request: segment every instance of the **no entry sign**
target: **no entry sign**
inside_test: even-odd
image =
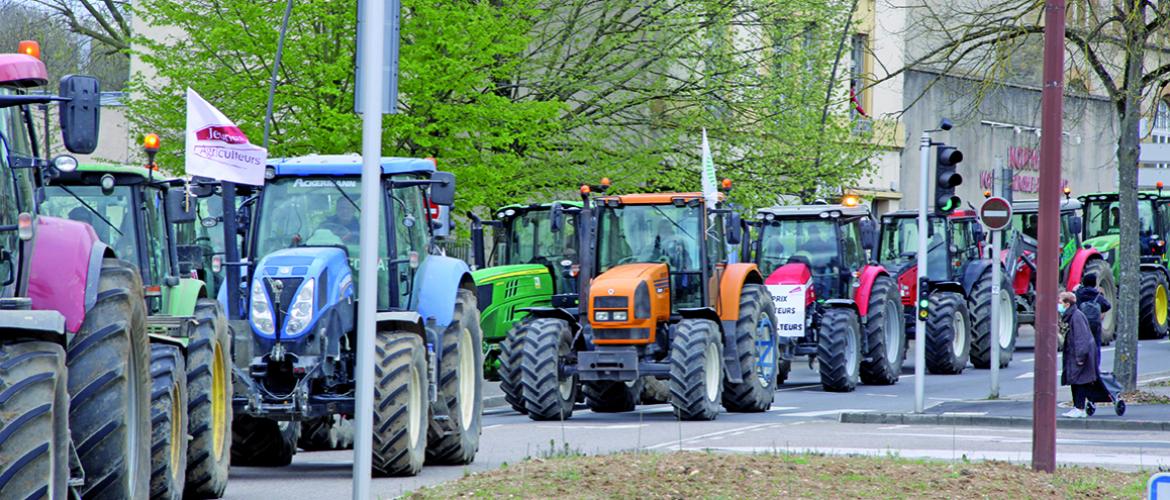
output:
[[[994,231],[1003,230],[1010,224],[1012,213],[1012,209],[1010,203],[1005,199],[998,197],[992,197],[985,200],[981,206],[979,211],[981,222],[989,229]]]

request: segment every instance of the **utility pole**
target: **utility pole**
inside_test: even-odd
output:
[[[1034,470],[1052,473],[1055,469],[1056,421],[1056,346],[1058,335],[1057,318],[1059,242],[1058,228],[1061,191],[1062,98],[1064,62],[1065,0],[1045,0],[1044,52],[1041,129],[1046,132],[1041,135],[1038,237],[1037,314],[1035,323],[1036,341],[1033,418],[1032,466]]]

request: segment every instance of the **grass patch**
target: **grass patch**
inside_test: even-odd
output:
[[[1147,384],[1146,383],[1147,387],[1170,387],[1170,378],[1159,380]]]
[[[464,497],[495,498],[771,498],[1136,498],[1142,496],[1149,474],[1120,472],[1095,468],[1063,467],[1051,475],[1033,472],[1024,466],[998,462],[959,463],[911,460],[894,457],[852,457],[775,453],[752,455],[691,452],[655,453],[642,452],[597,456],[567,456],[560,454],[554,458],[535,458],[494,471],[472,475],[456,481],[414,492],[410,497],[417,499]]]
[[[1128,404],[1170,404],[1170,396],[1139,390],[1122,393],[1121,398]]]

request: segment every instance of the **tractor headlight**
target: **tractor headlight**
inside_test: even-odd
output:
[[[594,311],[594,321],[609,321],[610,317],[610,313],[607,311]]]
[[[628,321],[628,311],[613,311],[612,314],[612,319],[615,321]]]
[[[271,304],[264,289],[263,281],[257,278],[251,287],[250,314],[253,325],[262,333],[272,335],[275,331],[274,318]]]
[[[304,332],[310,324],[313,316],[315,280],[311,278],[305,281],[296,295],[291,306],[288,311],[289,319],[287,323],[286,331],[290,335],[298,335]]]

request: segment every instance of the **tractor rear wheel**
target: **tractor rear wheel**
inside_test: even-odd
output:
[[[83,323],[67,349],[68,380],[70,396],[70,429],[79,459],[85,473],[85,485],[80,489],[83,498],[145,498],[149,496],[150,476],[151,405],[150,348],[145,327],[145,305],[141,278],[135,267],[119,259],[105,258],[102,265],[95,305],[87,312]]]
[[[431,425],[427,445],[427,461],[438,464],[459,465],[471,463],[474,459],[479,446],[481,430],[483,372],[482,334],[475,292],[459,288],[451,322],[441,334],[442,346],[438,385],[439,392],[437,405],[445,405],[454,431],[449,433],[437,425]]]
[[[929,315],[926,322],[925,338],[918,340],[925,341],[926,367],[931,374],[958,374],[963,371],[969,360],[971,343],[969,336],[969,316],[965,301],[961,295],[951,292],[935,292],[929,296]]]
[[[280,467],[289,465],[297,449],[300,427],[297,422],[280,421],[247,415],[242,415],[232,421],[231,464],[239,466],[270,467]]]
[[[314,451],[348,449],[353,447],[353,430],[352,421],[344,418],[340,415],[333,414],[300,422],[301,428],[298,446],[305,451]]]
[[[640,399],[642,404],[666,404],[670,402],[670,393],[668,383],[653,376],[642,376],[642,389]]]
[[[534,420],[565,420],[572,416],[576,398],[577,384],[575,375],[565,375],[562,369],[563,361],[571,352],[573,339],[571,330],[567,321],[551,318],[541,318],[528,323],[520,349],[522,358],[521,369],[522,392],[528,416]]]
[[[859,382],[861,362],[861,335],[857,312],[844,307],[833,307],[825,310],[819,329],[816,358],[823,390],[831,392],[852,392]]]
[[[182,353],[177,346],[164,344],[151,344],[151,362],[152,390],[151,399],[152,445],[150,498],[180,500],[183,495],[188,460],[187,381],[186,369]]]
[[[670,373],[671,401],[677,416],[682,420],[714,420],[718,414],[722,397],[723,384],[722,347],[718,326],[711,320],[690,318],[680,321],[670,345]]]
[[[522,414],[527,412],[523,397],[520,366],[522,358],[520,348],[523,344],[525,334],[529,328],[531,322],[536,318],[526,317],[515,324],[507,333],[505,337],[499,344],[500,350],[498,375],[500,379],[500,388],[504,395],[504,399],[512,409]]]
[[[736,344],[742,375],[742,383],[732,383],[725,378],[722,396],[723,407],[732,412],[760,412],[768,410],[774,400],[777,362],[777,338],[775,330],[775,307],[770,295],[762,285],[746,284],[741,292],[739,312],[735,333]]]
[[[0,342],[0,399],[3,403],[0,413],[0,457],[6,457],[0,464],[0,498],[69,498],[68,482],[70,478],[68,413],[69,401],[66,383],[65,352],[58,343],[44,341]],[[0,338],[8,338],[6,333],[0,333]]]
[[[864,328],[867,349],[861,364],[861,382],[870,385],[892,385],[898,381],[903,367],[906,343],[903,311],[896,283],[892,278],[883,275],[876,277],[870,290]]]
[[[1167,320],[1168,310],[1168,284],[1163,274],[1158,271],[1142,271],[1141,276],[1140,319],[1139,339],[1157,339],[1166,336],[1168,330]]]
[[[376,336],[375,395],[373,433],[373,472],[380,476],[414,476],[422,469],[426,453],[428,437],[427,366],[423,342],[418,334],[407,332],[381,332]]]
[[[1110,310],[1102,313],[1101,343],[1106,346],[1115,339],[1117,301],[1116,303],[1117,292],[1112,271],[1107,262],[1102,259],[1094,259],[1086,265],[1083,275],[1095,274],[1098,279],[1098,290],[1112,306]]]
[[[639,402],[644,380],[640,378],[632,382],[612,381],[582,381],[580,389],[584,396],[586,405],[593,411],[600,413],[615,413],[632,411]]]
[[[233,414],[232,403],[233,395],[231,347],[232,339],[222,307],[218,301],[202,298],[196,301],[195,314],[196,325],[191,334],[187,350],[188,427],[191,437],[188,448],[186,488],[186,496],[196,498],[221,498],[227,486],[232,442],[231,434]]]
[[[998,297],[992,296],[991,278],[992,270],[989,266],[979,277],[972,287],[969,298],[969,309],[971,313],[973,342],[970,352],[970,360],[976,368],[984,369],[990,368],[993,348],[999,348],[999,368],[1008,367],[1013,356],[1017,339],[1016,315],[1013,288],[1005,273],[1001,274],[1000,292]],[[999,301],[999,319],[992,318],[991,307],[993,299]],[[998,321],[998,339],[992,339],[992,321]]]

